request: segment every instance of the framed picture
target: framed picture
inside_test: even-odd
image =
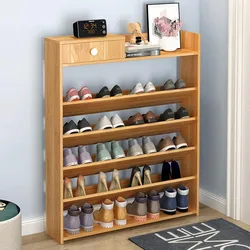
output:
[[[179,3],[165,3],[161,4],[147,4],[147,19],[148,37],[149,41],[153,44],[160,44],[160,42],[164,35],[159,29],[159,22],[163,21],[168,24],[173,24],[176,22],[180,21],[180,7]],[[181,48],[180,36],[180,32],[178,32],[174,39],[176,44],[176,48]]]

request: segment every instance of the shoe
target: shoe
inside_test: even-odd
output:
[[[156,91],[156,89],[153,83],[152,82],[148,82],[144,87],[144,91],[145,93],[154,92]]]
[[[71,122],[66,122],[64,125],[63,130],[63,134],[68,134],[79,133],[79,130],[77,126],[73,120],[69,121]]]
[[[112,228],[113,226],[114,214],[113,210],[114,204],[115,203],[108,199],[106,199],[101,205],[101,206],[100,210],[95,211],[93,217],[94,215],[94,222],[98,224],[100,224],[101,227],[106,228]]]
[[[177,207],[178,211],[183,212],[188,212],[188,199],[189,189],[183,185],[181,186],[177,189]]]
[[[94,162],[92,160],[92,158],[89,152],[88,151],[87,146],[79,146],[78,149],[78,158],[79,164],[85,164]]]
[[[133,217],[136,221],[138,221],[142,222],[147,220],[147,197],[144,193],[140,192],[136,195],[136,196],[133,202],[127,205],[127,210],[128,216],[129,216]]]
[[[175,113],[175,119],[182,119],[189,118],[190,117],[188,112],[184,107],[180,107]]]
[[[127,204],[127,200],[122,197],[118,197],[115,201],[114,208],[114,220],[115,224],[122,226],[127,224],[127,212],[126,208]]]
[[[186,84],[184,80],[178,79],[175,84],[175,88],[178,89],[185,88],[186,86]]]
[[[159,120],[160,121],[170,121],[175,119],[175,115],[171,109],[169,108],[170,109],[165,110],[163,114],[160,115]]]
[[[115,85],[110,92],[110,96],[122,96],[123,95],[122,90],[118,85]]]
[[[142,155],[143,153],[141,146],[139,145],[136,139],[129,139],[128,145],[129,147],[128,152],[128,156],[135,156]]]
[[[96,94],[96,98],[105,98],[110,97],[110,92],[108,88],[107,87],[108,86],[103,87],[99,92],[99,93]]]
[[[93,206],[87,203],[86,203],[81,207],[80,220],[80,226],[85,232],[89,232],[93,231],[94,218],[93,217]]]
[[[173,138],[173,141],[176,146],[177,149],[184,148],[188,146],[186,142],[183,137],[179,134],[179,135]]]
[[[80,133],[90,131],[92,131],[92,128],[88,122],[84,117],[83,119],[78,121],[78,128]]]
[[[163,137],[159,142],[157,148],[159,153],[160,152],[161,152],[169,150],[176,149],[176,147],[174,143],[168,135],[167,138],[163,139]]]
[[[98,120],[97,124],[95,125],[94,130],[101,130],[113,128],[113,127],[110,121],[106,115],[104,116]]]
[[[176,190],[172,188],[168,188],[168,189],[164,191],[164,195],[163,196],[160,200],[160,210],[167,214],[172,215],[176,214],[176,209],[177,205],[176,200],[176,194],[177,194]]]
[[[170,166],[169,162],[166,162],[166,160],[163,164],[162,168],[161,177],[161,181],[167,181],[171,179]]]
[[[125,125],[124,123],[118,114],[114,114],[116,115],[112,116],[110,120],[113,127],[113,128],[124,127]]]
[[[152,111],[148,111],[145,115],[144,113],[143,116],[145,123],[152,123],[157,122],[157,118],[153,112]]]
[[[172,161],[171,164],[171,179],[177,179],[181,178],[181,174],[179,165],[176,161]]]
[[[113,190],[117,190],[121,189],[119,174],[119,171],[115,169],[113,170],[112,179],[109,190],[111,191]]]
[[[118,141],[112,141],[111,144],[111,153],[112,159],[117,159],[124,158],[125,156],[124,150],[123,149],[120,145]]]
[[[168,80],[167,80],[163,86],[162,85],[160,89],[163,91],[166,90],[171,90],[175,89],[175,87],[174,82],[170,79]]]
[[[108,191],[107,182],[107,177],[105,173],[101,172],[99,173],[99,177],[98,184],[97,193],[103,192],[107,192]]]
[[[142,146],[144,154],[148,154],[155,153],[157,152],[155,146],[151,140],[150,137],[143,137],[142,140]]]
[[[152,183],[151,178],[151,168],[147,165],[145,165],[143,169],[142,178],[142,183],[143,185],[150,184]]]
[[[71,179],[70,179],[66,177],[65,176],[64,183],[64,199],[73,198],[72,185]]]
[[[73,235],[75,234],[79,234],[80,232],[80,210],[74,205],[72,205],[68,211],[67,215],[64,218],[64,228],[67,232],[68,233]]]
[[[149,193],[148,197],[147,206],[147,217],[150,219],[159,219],[160,215],[160,197],[159,193],[154,190],[153,190]]]
[[[144,120],[142,115],[140,114],[142,113],[138,113],[134,115],[129,117],[128,122],[128,126],[133,125],[135,125],[144,124]]]
[[[85,86],[83,86],[79,91],[78,93],[80,97],[81,100],[88,100],[92,99],[92,95],[89,89]]]
[[[141,173],[140,168],[136,167],[132,168],[130,180],[129,187],[138,186],[142,185],[141,177]]]
[[[102,143],[98,143],[97,145],[97,149],[96,160],[95,160],[96,162],[103,161],[111,160],[112,159],[110,154],[106,147],[106,145]]]
[[[80,99],[80,95],[79,97],[78,92],[75,88],[71,88],[67,91],[65,99],[66,102],[79,101]]]
[[[63,151],[63,155],[64,167],[68,167],[78,165],[77,159],[76,156],[75,156],[70,148],[64,148]]]
[[[130,92],[130,94],[137,94],[144,93],[144,89],[141,83],[137,83],[132,89]]]
[[[85,185],[85,179],[84,177],[80,175],[77,179],[77,187],[75,193],[75,197],[84,196],[86,196]]]

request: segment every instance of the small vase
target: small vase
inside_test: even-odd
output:
[[[160,45],[162,50],[167,51],[175,51],[178,47],[178,37],[168,37],[164,36],[160,41]]]

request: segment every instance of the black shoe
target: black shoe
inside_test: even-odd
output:
[[[162,167],[161,180],[162,181],[166,181],[170,180],[171,176],[170,169],[170,164],[168,162],[164,162]]]
[[[184,107],[180,107],[175,113],[175,119],[182,119],[189,118],[190,117],[188,112]]]
[[[142,185],[141,177],[141,173],[140,168],[136,167],[135,166],[132,170],[129,184],[129,187]]]
[[[122,89],[117,85],[115,85],[110,92],[110,96],[120,96],[124,93],[122,93]]]
[[[92,131],[92,128],[88,122],[84,117],[83,119],[78,121],[78,128],[80,133],[90,131]]]
[[[142,178],[142,182],[143,186],[145,184],[150,184],[152,183],[150,175],[151,173],[151,168],[147,165],[145,165],[143,169]]]
[[[174,120],[175,118],[175,116],[172,110],[169,108],[170,109],[165,110],[163,114],[160,115],[159,120],[160,121],[167,121]]]
[[[103,98],[110,97],[110,92],[108,88],[107,87],[108,86],[103,87],[99,92],[99,93],[96,94],[96,98]]]
[[[73,120],[72,119],[69,123],[67,122],[64,124],[63,131],[64,134],[68,134],[79,133],[79,130],[77,126]]]
[[[179,165],[176,161],[172,161],[171,164],[171,179],[177,179],[181,178],[181,174]]]

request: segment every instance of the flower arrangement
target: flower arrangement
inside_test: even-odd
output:
[[[158,17],[154,19],[154,23],[156,30],[157,28],[157,33],[160,33],[161,36],[172,37],[177,37],[178,35],[179,30],[180,32],[182,25],[183,27],[183,22],[178,20],[175,20],[173,21],[168,18],[164,16],[160,18]]]

